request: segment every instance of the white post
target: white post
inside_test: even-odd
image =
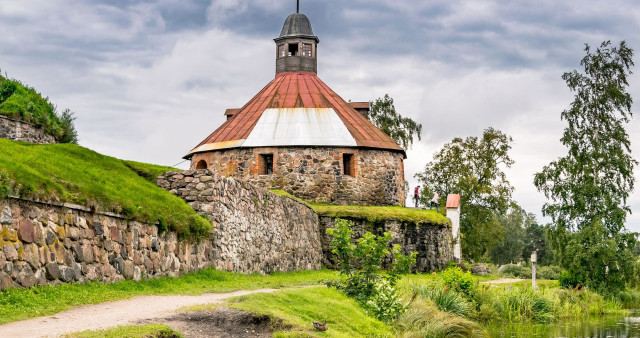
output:
[[[537,251],[534,250],[531,255],[532,273],[532,288],[534,288],[534,290],[537,286],[536,279],[536,275],[537,255]]]
[[[446,216],[451,220],[452,226],[452,235],[454,243],[453,250],[453,255],[456,262],[460,263],[462,259],[461,250],[460,223],[460,195],[456,194],[450,194],[447,196],[446,211]]]

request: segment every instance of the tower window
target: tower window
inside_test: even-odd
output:
[[[349,176],[355,176],[354,163],[353,158],[353,154],[345,154],[347,153],[343,154],[343,174]]]
[[[289,47],[288,56],[297,56],[298,54],[298,44],[289,44]]]
[[[261,157],[262,167],[261,174],[264,175],[272,175],[273,173],[274,166],[273,159],[273,154],[261,154],[260,157]]]
[[[285,45],[283,44],[279,45],[278,46],[278,57],[281,58],[286,56],[286,54]]]
[[[309,44],[304,43],[306,44],[302,44],[302,56],[309,57],[313,56],[312,55],[312,46],[313,45]]]

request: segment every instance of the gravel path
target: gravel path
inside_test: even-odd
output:
[[[165,317],[172,314],[177,309],[182,307],[201,304],[218,303],[227,298],[255,293],[266,293],[278,291],[274,289],[260,289],[249,291],[239,291],[227,293],[211,294],[205,294],[198,296],[140,296],[125,300],[78,307],[49,316],[41,317],[0,325],[0,337],[54,337],[67,333],[88,330],[99,330],[122,325],[132,325],[143,320]]]

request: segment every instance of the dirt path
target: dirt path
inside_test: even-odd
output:
[[[99,330],[122,325],[130,325],[156,318],[163,318],[173,314],[176,309],[186,306],[213,303],[218,303],[227,298],[255,293],[266,293],[278,291],[274,289],[262,289],[249,291],[240,291],[216,294],[206,294],[198,296],[140,296],[125,300],[78,307],[49,316],[41,317],[0,325],[0,337],[55,337],[65,333],[89,330]]]
[[[481,284],[504,284],[520,282],[526,280],[524,279],[515,279],[501,278],[503,279],[493,280],[489,281],[481,282]]]

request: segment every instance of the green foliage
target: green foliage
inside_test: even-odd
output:
[[[559,276],[558,279],[559,285],[560,287],[568,289],[572,289],[584,284],[584,280],[581,280],[566,271],[562,271]]]
[[[563,271],[561,267],[557,266],[541,266],[537,271],[537,278],[541,279],[552,280],[559,280],[560,276],[562,272]]]
[[[523,258],[528,261],[533,250],[537,251],[537,261],[539,265],[549,265],[556,264],[556,259],[552,247],[552,243],[550,239],[550,225],[542,226],[536,223],[534,218],[534,222],[527,225],[525,229],[525,239],[524,241],[525,245],[523,251]]]
[[[562,264],[575,278],[584,279],[587,285],[611,292],[623,288],[632,278],[632,253],[636,237],[624,232],[624,224],[630,209],[626,204],[635,182],[633,171],[638,162],[632,157],[629,137],[624,126],[631,120],[632,97],[627,91],[628,83],[627,78],[631,73],[633,52],[623,40],[618,47],[611,46],[611,41],[605,41],[593,53],[589,45],[585,47],[586,56],[581,61],[585,73],[574,71],[562,75],[570,90],[576,93],[570,108],[562,112],[561,118],[569,123],[561,140],[568,149],[568,154],[544,167],[535,177],[534,184],[550,201],[543,206],[543,214],[551,217],[554,223],[554,234],[556,247],[562,258]]]
[[[410,267],[415,264],[416,252],[407,257],[402,255],[398,246],[394,246],[390,264],[390,269],[388,274],[381,273],[383,261],[391,255],[386,245],[391,238],[391,233],[385,232],[383,236],[376,236],[367,231],[354,245],[352,237],[353,231],[353,222],[337,218],[335,228],[326,230],[332,238],[330,248],[340,268],[341,280],[328,280],[327,285],[342,291],[364,304],[375,295],[376,285],[384,280],[393,288],[402,274],[410,273]]]
[[[449,312],[462,317],[470,317],[471,313],[471,304],[460,293],[448,286],[444,286],[437,284],[428,285],[424,284],[417,284],[412,286],[411,291],[422,298],[430,300],[440,311]]]
[[[155,165],[144,163],[132,161],[123,160],[122,163],[141,177],[150,182],[156,185],[157,177],[163,174],[168,171],[178,171],[180,170],[172,167]]]
[[[56,110],[56,108],[47,98],[43,98],[40,93],[16,80],[8,79],[0,76],[0,115],[4,115],[32,123],[43,128],[49,134],[55,137],[56,140],[61,143],[77,143],[77,132],[73,123],[75,119],[72,112],[68,109],[59,114]]]
[[[627,283],[632,281],[635,277],[635,257],[632,252],[632,248],[637,244],[635,235],[626,233],[615,234],[607,234],[608,230],[603,225],[595,224],[587,227],[583,227],[581,231],[574,233],[565,233],[564,239],[563,255],[561,261],[563,266],[567,271],[584,285],[595,289],[605,294],[614,293],[623,289]]]
[[[73,144],[33,145],[0,139],[0,172],[3,177],[0,186],[10,187],[1,189],[22,197],[73,203],[83,205],[98,210],[118,213],[140,222],[166,224],[168,228],[183,237],[202,238],[207,236],[211,226],[209,221],[201,217],[187,204],[179,198],[140,177],[117,159],[99,154],[90,150]],[[155,166],[145,165],[151,169]],[[161,166],[156,169],[165,170]]]
[[[375,285],[373,294],[370,299],[366,302],[365,307],[369,313],[378,319],[386,323],[391,323],[400,315],[406,311],[409,305],[403,303],[398,296],[395,289],[386,280],[382,280]]]
[[[511,166],[513,161],[509,155],[512,139],[501,131],[491,128],[487,128],[481,137],[456,138],[444,145],[442,149],[435,154],[433,160],[426,165],[424,171],[415,175],[423,184],[423,201],[430,199],[433,193],[438,192],[442,197],[451,194],[460,194],[462,207],[461,216],[462,252],[471,259],[478,260],[490,249],[504,237],[505,230],[498,220],[498,216],[505,214],[511,203],[511,194],[513,190],[503,170]]]
[[[361,219],[366,220],[371,223],[376,223],[389,220],[405,221],[420,224],[429,224],[450,226],[450,220],[443,215],[439,214],[434,210],[424,210],[414,209],[397,206],[376,206],[332,205],[320,203],[307,203],[320,215],[325,215],[334,218],[342,218]]]
[[[405,313],[399,316],[395,324],[397,337],[436,337],[440,338],[451,337],[485,337],[488,335],[479,324],[467,319],[448,312],[439,311],[435,306],[431,306],[428,301],[420,300],[416,300]]]
[[[517,278],[530,279],[532,275],[532,272],[530,267],[523,266],[519,266],[515,264],[508,264],[503,266],[499,272],[500,276],[506,277]]]
[[[526,229],[529,225],[535,223],[535,217],[532,213],[527,213],[521,208],[514,204],[509,210],[508,214],[499,216],[497,221],[505,228],[505,233],[502,241],[495,244],[490,250],[490,256],[493,263],[500,264],[506,264],[519,261],[522,256],[525,245]]]
[[[276,336],[281,335],[304,336],[302,337],[314,336],[308,331],[312,329],[311,322],[326,322],[329,330],[318,335],[350,337],[379,337],[391,335],[390,327],[368,315],[362,307],[354,300],[333,289],[321,287],[308,288],[285,290],[272,293],[259,293],[233,298],[223,306],[283,320],[283,326],[292,326],[291,330],[277,333]]]
[[[443,271],[440,275],[445,286],[447,286],[466,295],[466,296],[470,296],[475,293],[476,289],[476,284],[472,275],[469,271],[464,272],[458,267],[450,267]]]
[[[390,136],[399,145],[406,150],[411,147],[414,141],[414,134],[421,140],[422,125],[417,123],[410,118],[404,117],[396,112],[393,100],[387,93],[383,98],[379,98],[370,103],[370,110],[367,117],[373,124],[386,134]]]
[[[140,325],[120,326],[113,328],[104,330],[86,331],[78,332],[62,335],[61,338],[117,338],[121,337],[140,338],[146,338],[150,337],[157,338],[179,338],[183,337],[180,332],[174,330],[169,326],[162,324],[148,324],[146,325]]]
[[[291,273],[276,273],[265,276],[257,274],[248,275],[244,274],[238,274],[210,269],[204,269],[196,273],[186,274],[178,278],[167,277],[145,280],[140,282],[126,281],[109,284],[94,282],[83,284],[63,284],[55,286],[39,286],[28,289],[7,289],[0,291],[0,324],[41,316],[50,315],[76,306],[92,304],[129,298],[140,295],[168,295],[173,294],[194,295],[266,288],[279,288],[306,285],[317,285],[323,280],[335,275],[335,272],[327,270],[315,271],[306,271]]]

